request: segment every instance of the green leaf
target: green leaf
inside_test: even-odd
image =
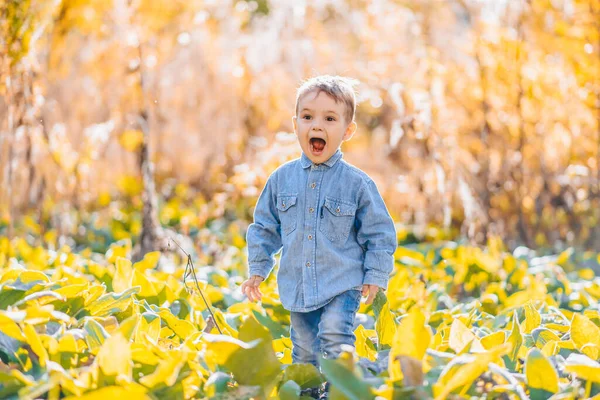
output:
[[[321,358],[321,368],[328,381],[338,390],[351,400],[362,400],[373,399],[374,395],[370,386],[356,375],[339,361],[334,359],[327,359]]]
[[[324,377],[314,365],[302,363],[292,364],[285,368],[283,376],[283,381],[293,380],[295,382],[299,384],[302,389],[306,389],[316,387],[324,382]]]
[[[520,327],[516,310],[513,313],[513,322],[512,329],[507,341],[510,345],[510,351],[507,355],[503,357],[505,361],[508,368],[514,371],[518,365],[517,360],[517,356],[520,348],[523,342],[523,338],[520,331]]]
[[[291,380],[287,380],[279,389],[279,400],[296,400],[300,398],[300,393],[301,389],[299,385],[295,382]]]
[[[205,394],[211,398],[218,394],[226,392],[228,388],[228,384],[233,381],[232,380],[230,375],[222,371],[218,371],[211,374],[204,385],[204,390]]]
[[[248,348],[241,348],[232,353],[228,358],[225,363],[226,368],[232,372],[237,382],[242,385],[257,385],[262,386],[264,390],[272,383],[274,379],[281,371],[281,364],[277,358],[273,349],[271,335],[267,329],[262,326],[252,317],[248,317],[240,327],[238,339],[244,342],[248,342],[259,339],[261,340],[253,346]]]
[[[105,340],[110,336],[105,330],[98,322],[91,318],[86,318],[84,325],[84,329],[87,333],[85,339],[89,349],[93,352],[101,347]]]
[[[277,339],[283,337],[288,337],[289,333],[286,329],[283,328],[281,324],[274,321],[268,316],[263,315],[255,310],[251,310],[256,319],[264,326],[268,328],[270,332],[273,339]]]
[[[376,317],[375,326],[378,338],[378,349],[383,349],[392,345],[396,331],[396,325],[394,317],[390,310],[388,301],[383,291],[378,291],[373,302],[373,310]]]

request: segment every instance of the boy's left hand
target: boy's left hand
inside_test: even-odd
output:
[[[383,289],[376,285],[366,284],[364,284],[362,290],[362,295],[363,297],[368,295],[368,296],[365,303],[366,304],[368,305],[372,303],[376,296],[377,292],[381,289]]]

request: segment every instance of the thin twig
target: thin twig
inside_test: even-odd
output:
[[[186,278],[191,274],[197,289],[201,296],[219,332],[219,334],[223,334],[213,313],[211,308],[203,294],[202,290],[200,288],[193,264],[192,260],[191,255],[186,252],[173,238],[169,238],[169,240],[176,244],[180,249],[187,257],[187,262],[183,280],[184,285],[188,291],[188,292],[193,293],[193,286],[191,289],[187,284]],[[170,247],[170,241],[169,244]]]

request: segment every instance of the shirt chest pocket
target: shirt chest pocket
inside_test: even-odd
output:
[[[326,196],[324,204],[321,210],[320,230],[331,242],[345,242],[348,236],[353,223],[354,223],[357,206],[350,202]]]
[[[281,230],[282,234],[287,235],[294,231],[297,225],[297,196],[295,195],[283,194],[277,195],[277,203],[276,207],[278,210],[279,217],[281,225]]]

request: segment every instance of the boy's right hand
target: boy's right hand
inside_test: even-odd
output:
[[[260,283],[265,279],[258,275],[254,275],[242,283],[241,287],[242,293],[246,295],[250,301],[254,301],[261,300],[262,294],[259,288]]]

